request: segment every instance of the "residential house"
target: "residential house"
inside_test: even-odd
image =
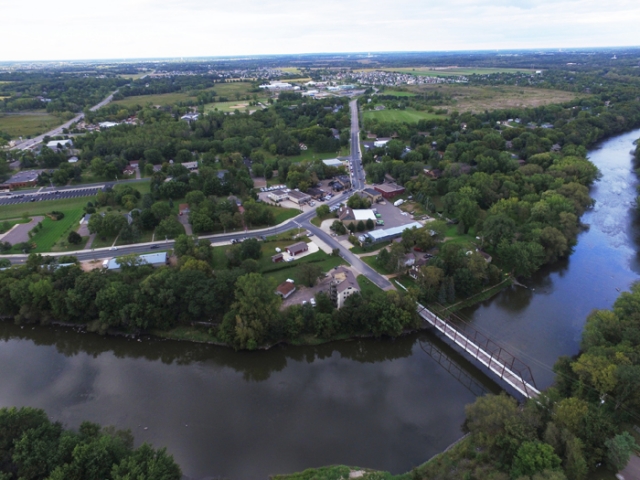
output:
[[[273,263],[279,263],[284,261],[284,257],[282,253],[278,253],[278,254],[272,256],[271,259]]]
[[[365,188],[362,192],[370,198],[372,202],[378,202],[382,201],[382,196],[380,192],[374,189],[370,188]]]
[[[275,293],[285,299],[292,295],[296,291],[296,287],[293,280],[288,279],[288,280],[279,285],[276,289]]]
[[[361,221],[365,222],[370,219],[375,222],[376,218],[375,213],[370,209],[353,209],[349,207],[341,206],[338,212],[338,217],[341,222],[346,225],[352,224],[356,224]]]

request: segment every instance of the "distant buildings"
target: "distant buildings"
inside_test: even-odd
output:
[[[197,121],[200,115],[199,113],[188,113],[179,118],[189,123],[194,122],[192,121]]]
[[[332,159],[326,159],[321,161],[326,165],[326,166],[338,168],[344,166],[344,162],[336,158]]]

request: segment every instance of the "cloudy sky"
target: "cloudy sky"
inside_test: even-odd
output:
[[[331,52],[413,51],[531,48],[560,48],[640,45],[640,3],[636,0],[457,0],[327,0],[321,1],[293,0],[114,0],[99,2],[80,0],[61,0],[54,2],[41,0],[1,1],[3,41],[0,45],[0,60],[32,60],[207,56]]]

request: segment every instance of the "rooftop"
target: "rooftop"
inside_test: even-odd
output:
[[[330,159],[322,160],[323,163],[328,166],[335,167],[339,167],[343,166],[343,162],[336,158],[332,159]]]
[[[21,171],[15,174],[3,183],[7,184],[18,183],[36,181],[40,173],[41,173],[45,170],[24,170],[26,171]]]
[[[293,282],[285,281],[276,288],[277,292],[279,293],[284,297],[285,297],[294,290],[297,288]]]
[[[394,183],[384,183],[379,185],[378,186],[377,184],[375,188],[380,191],[385,191],[383,192],[391,193],[395,192],[399,190],[404,190],[404,187],[398,185]]]
[[[310,196],[306,194],[298,191],[292,190],[287,194],[291,197],[298,199],[308,198]]]
[[[337,292],[339,293],[350,287],[354,288],[359,291],[360,289],[356,279],[352,271],[344,266],[340,266],[332,272],[333,283],[337,285]]]
[[[374,241],[391,236],[400,235],[404,230],[412,228],[421,228],[424,226],[418,222],[412,222],[412,223],[405,225],[394,227],[387,229],[382,229],[370,231],[367,235],[369,235]]]

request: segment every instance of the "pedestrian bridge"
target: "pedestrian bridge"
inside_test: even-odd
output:
[[[526,398],[535,398],[541,393],[537,388],[529,367],[499,345],[469,325],[463,330],[449,319],[442,319],[420,304],[418,304],[418,314],[427,322],[443,334],[452,342],[463,350],[474,359],[487,368],[490,372]]]

